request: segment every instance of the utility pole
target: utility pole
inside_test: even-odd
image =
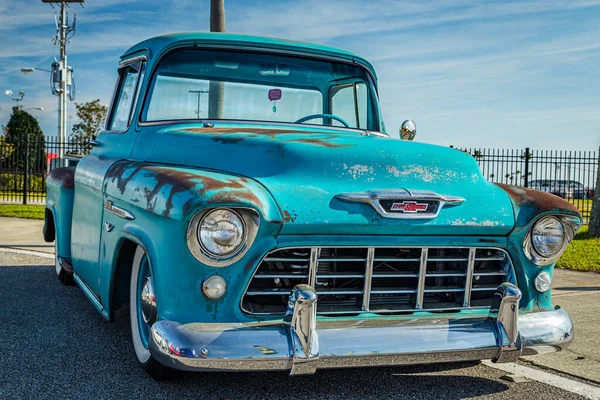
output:
[[[52,64],[52,70],[53,94],[58,95],[58,135],[60,144],[59,147],[59,163],[65,166],[64,155],[65,145],[67,141],[67,98],[74,99],[74,93],[72,83],[72,67],[68,67],[66,46],[75,33],[76,25],[76,20],[74,16],[72,25],[68,24],[67,9],[69,3],[77,3],[82,4],[85,0],[42,0],[43,3],[49,3],[54,9],[54,4],[60,5],[60,12],[59,17],[56,22],[57,28],[56,36],[53,39],[53,43],[59,46],[60,59]]]
[[[219,81],[209,81],[209,109],[208,115],[210,119],[223,119],[224,91],[224,83]],[[224,0],[210,0],[210,32],[225,32],[225,11]]]
[[[197,119],[200,119],[200,114],[201,104],[200,99],[201,101],[201,95],[204,94],[209,93],[209,91],[205,90],[195,90],[191,89],[190,88],[189,93],[195,93],[197,96],[197,109],[196,111]]]
[[[59,37],[60,57],[60,79],[58,95],[59,99],[59,116],[58,131],[61,144],[59,146],[59,157],[61,165],[64,163],[64,149],[66,141],[67,101],[67,76],[69,72],[67,68],[67,55],[66,51],[67,39],[66,40],[68,26],[67,23],[66,6],[66,2],[61,2],[60,21],[60,28],[58,33]]]

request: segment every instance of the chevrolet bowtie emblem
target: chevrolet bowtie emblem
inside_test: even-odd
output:
[[[400,203],[393,203],[389,210],[394,211],[400,211],[404,213],[412,213],[425,212],[428,207],[428,203],[419,203],[415,201],[404,201]]]
[[[335,196],[338,200],[349,202],[364,203],[370,204],[381,216],[386,218],[401,219],[431,219],[436,218],[443,207],[460,205],[465,202],[465,198],[454,196],[445,196],[430,191],[398,189],[386,189],[363,192],[351,193],[342,193]]]

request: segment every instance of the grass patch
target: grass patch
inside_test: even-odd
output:
[[[600,237],[591,237],[588,233],[588,226],[583,226],[568,247],[565,252],[558,261],[556,266],[560,268],[583,271],[587,271],[600,272]]]
[[[0,216],[3,217],[26,218],[31,219],[44,219],[44,213],[45,205],[33,205],[11,204],[0,204]]]

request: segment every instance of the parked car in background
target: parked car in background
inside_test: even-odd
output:
[[[589,187],[587,188],[586,189],[586,199],[593,199],[595,192],[595,188],[593,187]]]
[[[103,317],[112,322],[118,307],[129,305],[133,350],[141,367],[157,376],[168,368],[197,371],[288,370],[292,375],[309,374],[321,368],[417,364],[491,359],[497,362],[515,361],[522,354],[558,351],[573,341],[573,326],[567,312],[551,303],[552,268],[582,223],[579,211],[563,199],[530,189],[487,182],[473,157],[459,150],[411,141],[417,131],[413,121],[403,123],[400,141],[386,134],[379,103],[376,73],[369,62],[356,54],[322,45],[229,34],[189,33],[160,36],[137,44],[122,55],[115,92],[104,131],[92,141],[93,150],[74,167],[54,169],[48,177],[44,238],[56,246],[56,274],[63,283],[76,283]]]
[[[530,188],[546,192],[567,199],[582,199],[587,198],[587,191],[582,183],[572,180],[534,180],[529,183]]]

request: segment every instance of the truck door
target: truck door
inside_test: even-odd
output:
[[[75,174],[75,192],[73,213],[71,249],[75,278],[78,282],[86,285],[102,304],[99,294],[99,263],[103,222],[103,184],[106,173],[110,166],[120,160],[126,159],[130,156],[137,134],[133,120],[133,116],[145,67],[145,57],[136,57],[128,61],[122,62],[119,71],[119,77],[112,103],[107,117],[106,130],[100,133],[94,143],[91,153],[82,159],[77,166]]]

